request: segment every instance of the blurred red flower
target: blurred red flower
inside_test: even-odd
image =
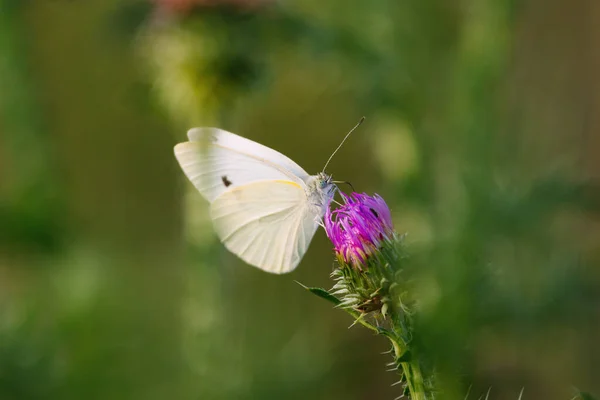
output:
[[[171,12],[180,13],[185,13],[197,8],[205,8],[223,6],[230,6],[234,8],[245,9],[253,9],[272,2],[274,0],[151,0],[160,8]]]

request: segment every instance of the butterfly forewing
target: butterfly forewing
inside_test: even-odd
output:
[[[273,167],[292,174],[301,179],[305,180],[309,175],[305,170],[292,160],[279,152],[261,144],[224,130],[216,128],[193,128],[188,131],[188,137],[191,142],[206,142],[235,151],[271,164]]]
[[[229,132],[214,128],[194,128],[187,132],[191,142],[181,143],[175,146],[175,155],[185,173],[194,185],[206,199],[212,202],[215,198],[228,189],[240,186],[257,180],[272,179],[292,180],[302,185],[309,176],[301,167],[285,156],[278,152],[267,147]]]
[[[218,236],[228,249],[248,263],[271,273],[284,273],[292,271],[298,264],[305,253],[318,225],[314,215],[310,213],[306,194],[302,186],[291,180],[261,180],[227,190],[217,197],[211,205],[211,216]]]

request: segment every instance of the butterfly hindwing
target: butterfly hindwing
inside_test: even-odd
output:
[[[218,236],[228,249],[246,262],[268,272],[280,274],[292,271],[298,264],[307,250],[309,244],[318,226],[314,216],[311,212],[303,187],[294,181],[286,180],[261,180],[233,188],[220,194],[211,205],[211,216]]]

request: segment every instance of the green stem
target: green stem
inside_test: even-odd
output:
[[[410,400],[426,400],[431,397],[427,392],[423,376],[420,359],[414,348],[410,346],[412,326],[412,322],[410,317],[399,303],[394,305],[391,315],[391,320],[393,327],[392,331],[386,335],[392,343],[396,361],[402,369],[410,395]]]
[[[419,361],[415,360],[407,363],[402,363],[402,367],[406,377],[410,393],[410,400],[427,400],[427,396],[423,379],[420,367],[418,362]]]
[[[410,400],[427,400],[427,395],[419,361],[413,354],[410,357],[409,361],[404,362],[400,362],[410,394]],[[400,360],[405,357],[409,347],[405,345],[404,346],[400,345],[401,339],[388,336],[389,339],[393,346],[396,360]]]

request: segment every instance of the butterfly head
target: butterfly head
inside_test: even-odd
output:
[[[332,179],[332,176],[327,174],[323,172],[316,174],[316,180],[315,178],[317,188],[322,190],[326,190],[329,187],[333,185],[334,186]]]
[[[307,194],[312,205],[320,209],[318,213],[322,215],[332,200],[337,189],[337,187],[333,181],[331,176],[322,172],[314,176],[310,177],[307,183]]]

